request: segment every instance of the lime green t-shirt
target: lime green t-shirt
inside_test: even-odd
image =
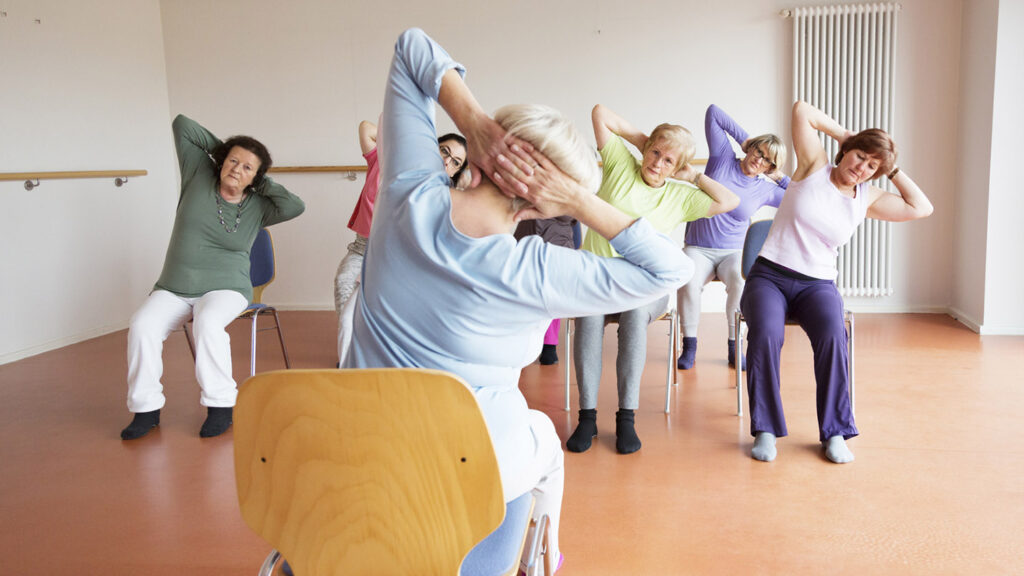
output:
[[[667,234],[681,223],[706,217],[713,199],[701,190],[689,184],[676,181],[666,181],[660,188],[652,188],[643,181],[640,171],[642,167],[619,136],[610,139],[600,151],[603,164],[603,180],[597,195],[629,216],[636,218],[642,217],[649,221],[658,231]],[[619,257],[606,239],[589,229],[581,248],[599,256],[610,257]]]

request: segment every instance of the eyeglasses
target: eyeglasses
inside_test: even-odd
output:
[[[439,150],[441,155],[444,163],[450,163],[457,170],[461,168],[464,162],[464,160],[458,158],[452,155],[452,153],[449,147],[445,145],[440,145]]]
[[[759,161],[763,161],[769,164],[770,168],[774,170],[776,166],[766,154],[759,148],[755,148],[751,151],[754,155],[754,159]]]

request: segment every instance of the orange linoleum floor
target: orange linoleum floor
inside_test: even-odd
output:
[[[790,436],[779,440],[777,461],[767,464],[751,460],[748,419],[736,417],[733,375],[725,363],[725,316],[704,314],[696,368],[680,372],[669,415],[664,414],[666,322],[652,324],[637,424],[643,450],[627,457],[614,453],[614,326],[606,329],[604,374],[598,412],[599,438],[586,454],[567,453],[561,544],[566,561],[558,576],[597,575],[1024,574],[1024,447],[1016,442],[1024,400],[1024,337],[979,337],[945,315],[857,315],[857,423],[862,435],[848,442],[857,460],[844,466],[827,463],[817,441],[810,346],[798,327],[788,327],[782,367],[783,391]],[[131,418],[125,408],[125,330],[0,366],[0,575],[254,575],[269,548],[242,523],[235,494],[231,434],[201,441],[197,432],[205,417],[183,335],[173,333],[166,346],[164,382],[168,399],[158,429],[140,441],[122,443],[117,433]],[[281,316],[294,368],[334,367],[334,312],[286,312]],[[575,426],[575,383],[572,413],[563,410],[562,366],[531,365],[523,371],[521,386],[531,406],[549,414],[564,441]],[[232,326],[235,373],[240,382],[248,373],[248,337],[243,322]],[[284,367],[272,333],[262,334],[257,370]]]

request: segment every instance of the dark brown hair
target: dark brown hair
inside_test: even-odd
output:
[[[272,160],[269,152],[263,144],[254,138],[247,136],[233,136],[215,148],[212,154],[212,157],[216,165],[218,177],[223,167],[223,164],[231,150],[236,146],[246,150],[256,155],[260,159],[260,164],[254,177],[251,186],[256,187],[261,183],[265,174],[272,164]]]
[[[460,144],[463,148],[467,148],[466,140],[462,135],[455,133],[448,133],[438,138],[438,144],[440,145],[448,141],[454,141]],[[466,159],[451,178],[453,185],[458,182],[462,174],[468,165],[468,161]]]
[[[897,153],[894,141],[883,129],[871,128],[861,131],[845,140],[835,158],[835,164],[838,165],[847,152],[854,150],[860,150],[871,156],[879,159],[881,163],[871,179],[875,179],[890,173],[896,163]]]

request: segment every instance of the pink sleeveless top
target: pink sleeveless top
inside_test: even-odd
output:
[[[792,181],[779,207],[767,239],[760,252],[760,256],[785,267],[810,277],[834,281],[838,274],[836,263],[839,247],[849,241],[857,227],[865,217],[868,206],[868,185],[864,183],[857,185],[854,199],[844,195],[828,180],[834,166],[827,164],[801,181]]]
[[[348,223],[349,229],[364,237],[369,237],[373,214],[373,209],[379,186],[379,168],[377,154],[377,147],[364,155],[368,166],[365,182],[359,198]]]

